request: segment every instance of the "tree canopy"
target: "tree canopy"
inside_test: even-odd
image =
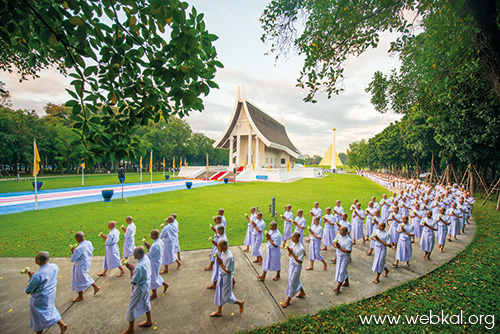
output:
[[[421,32],[421,20],[435,13],[444,12],[459,25],[465,21],[473,30],[472,41],[479,57],[480,64],[488,75],[489,85],[494,87],[498,99],[500,99],[500,33],[499,25],[500,3],[494,0],[402,0],[398,1],[376,0],[272,0],[264,11],[260,21],[264,30],[262,40],[271,43],[270,53],[288,55],[295,51],[306,57],[296,86],[307,88],[309,92],[305,100],[315,102],[314,97],[317,92],[325,90],[329,98],[343,90],[343,72],[349,57],[360,55],[369,48],[378,46],[380,33],[385,31],[397,32],[400,37],[393,41],[390,51],[400,52],[411,37]]]
[[[217,59],[217,54],[212,42],[218,38],[207,31],[202,15],[183,1],[173,0],[21,0],[17,1],[2,1],[0,5],[0,69],[19,73],[22,80],[36,76],[41,69],[51,66],[57,66],[61,72],[72,77],[71,88],[68,92],[73,98],[65,104],[70,107],[74,133],[78,136],[73,145],[82,144],[87,161],[92,161],[111,151],[115,158],[134,157],[140,143],[134,140],[133,134],[138,126],[169,119],[175,115],[182,117],[193,110],[202,111],[204,107],[202,97],[218,86],[213,80],[217,69],[223,66]]]

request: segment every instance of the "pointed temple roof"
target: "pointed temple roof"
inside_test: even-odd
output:
[[[298,159],[301,155],[300,151],[295,147],[289,138],[286,131],[285,126],[261,110],[243,97],[241,98],[238,96],[237,102],[231,119],[225,130],[218,140],[212,145],[217,148],[229,148],[229,137],[233,131],[242,112],[244,112],[251,125],[253,133],[258,135],[259,139],[263,141],[267,147],[273,148],[284,151]]]

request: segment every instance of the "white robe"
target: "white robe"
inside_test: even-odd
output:
[[[283,214],[289,221],[284,220],[284,225],[283,240],[286,241],[292,238],[292,221],[294,220],[294,216],[292,212],[290,211],[285,211],[285,213]]]
[[[180,252],[179,239],[179,224],[177,220],[174,220],[173,224],[174,228],[175,237],[174,246],[174,251],[175,253],[179,253]]]
[[[336,249],[336,254],[337,258],[336,263],[336,272],[335,279],[337,282],[342,283],[348,278],[348,274],[347,269],[349,261],[351,257],[351,253],[346,253],[340,250],[341,249]],[[353,243],[351,239],[348,235],[342,236],[339,234],[337,238],[341,248],[352,251]]]
[[[233,280],[233,276],[235,269],[235,265],[234,258],[232,254],[228,248],[221,256],[222,262],[229,274],[220,268],[219,273],[219,277],[217,282],[214,300],[214,305],[222,306],[227,303],[233,304],[237,301],[232,291]]]
[[[310,241],[309,254],[309,258],[312,262],[313,261],[317,260],[322,262],[323,258],[321,255],[321,241],[323,237],[324,233],[323,228],[319,224],[317,225],[313,225],[312,224],[311,229],[319,238],[317,238],[311,234]]]
[[[263,219],[259,220],[255,219],[256,227],[262,232],[258,232],[255,228],[253,228],[252,235],[252,255],[258,257],[262,256],[261,243],[262,245],[264,231],[265,227],[265,223]]]
[[[282,239],[281,233],[277,229],[273,231],[269,231],[270,236],[272,241],[276,244],[276,248],[271,242],[267,241],[267,249],[265,257],[263,263],[263,271],[267,272],[268,271],[281,271],[281,251],[280,246]]]
[[[115,227],[109,233],[106,240],[105,245],[105,256],[103,268],[106,270],[110,270],[121,266],[120,260],[120,256],[118,244],[120,233]]]
[[[331,246],[335,237],[337,229],[338,231],[337,225],[333,225],[330,223],[335,223],[336,219],[334,215],[330,214],[328,216],[328,214],[323,217],[328,221],[325,221],[325,225],[323,239],[323,244],[327,246]]]
[[[163,255],[163,245],[162,240],[158,238],[152,244],[148,252],[148,256],[150,260],[151,270],[151,289],[155,290],[161,287],[164,281],[159,272],[161,267],[161,263]]]
[[[302,264],[298,263],[293,256],[289,255],[289,259],[288,282],[287,289],[286,293],[288,297],[292,298],[302,289],[302,285],[300,280],[300,276],[302,268]],[[294,253],[300,261],[304,261],[305,251],[304,246],[300,242],[296,244],[293,242],[291,242],[289,247],[293,250]]]
[[[150,311],[151,311],[150,299],[151,267],[150,261],[147,255],[144,255],[144,257],[138,261],[131,278],[132,288],[130,299],[127,309],[126,317],[126,321],[133,321],[142,315]]]
[[[372,271],[377,273],[381,273],[386,267],[386,256],[387,246],[378,241],[373,241],[374,243],[374,258],[372,266]],[[377,228],[378,229],[374,230],[371,236],[372,237],[378,236],[380,240],[390,245],[391,243],[391,235],[386,230],[381,231]]]
[[[313,214],[312,219],[313,221],[315,217],[318,217],[320,220],[320,224],[322,223],[321,219],[322,215],[322,210],[318,207],[319,208],[315,208],[311,209],[312,214]],[[311,222],[311,226],[313,224],[312,220]]]
[[[33,331],[42,331],[56,324],[61,318],[60,314],[54,304],[56,295],[57,280],[59,272],[59,269],[57,265],[52,263],[48,263],[40,267],[40,268],[29,280],[28,284],[25,288],[26,293],[31,294],[30,303],[30,326]]]
[[[300,226],[304,228],[306,227],[306,221],[304,217],[298,217],[298,215],[295,219],[295,222]],[[295,227],[294,233],[297,232],[300,234],[300,238],[299,242],[304,246],[303,240],[304,236],[304,230],[296,226]]]
[[[340,222],[342,219],[342,215],[344,212],[344,208],[340,206],[337,206],[333,207],[332,211],[335,215],[335,218],[337,222]]]
[[[219,278],[219,272],[220,270],[218,262],[217,263],[216,258],[222,258],[220,252],[219,252],[217,247],[214,244],[215,250],[216,248],[217,256],[215,257],[213,257],[214,263],[214,265],[212,269],[211,282],[217,282]],[[220,241],[225,240],[227,243],[228,241],[224,232],[224,234],[220,236],[218,236],[216,241],[219,243]],[[229,244],[228,242],[228,246],[229,248]],[[215,251],[214,254],[212,255],[215,255]]]
[[[162,265],[169,265],[173,263],[178,259],[174,251],[176,237],[175,232],[175,226],[172,224],[167,224],[162,230],[160,234],[160,239],[162,239],[164,248],[162,260]]]
[[[129,224],[128,225],[124,236],[123,253],[123,257],[125,258],[132,257],[135,247],[135,241],[136,227],[134,223],[133,222]]]
[[[89,287],[94,283],[94,280],[90,277],[89,272],[91,266],[93,254],[94,249],[91,242],[87,240],[83,240],[85,241],[80,242],[74,251],[70,259],[73,263],[72,290],[78,292],[83,291]]]
[[[252,244],[252,236],[253,226],[251,222],[257,220],[257,215],[254,213],[250,215],[249,220],[250,220],[248,223],[247,230],[244,241],[244,245],[247,246],[251,246]]]

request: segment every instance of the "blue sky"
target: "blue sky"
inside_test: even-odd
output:
[[[292,141],[302,153],[312,155],[317,154],[323,156],[332,141],[332,128],[337,128],[337,152],[345,152],[351,142],[369,138],[382,130],[390,123],[400,118],[399,114],[378,114],[369,102],[370,96],[364,91],[376,70],[388,73],[399,64],[397,57],[392,57],[386,52],[394,35],[382,34],[379,47],[368,51],[360,57],[349,60],[345,72],[345,92],[328,100],[325,94],[319,93],[316,104],[302,102],[307,92],[295,86],[302,64],[302,58],[297,55],[285,60],[282,56],[275,62],[275,55],[264,55],[270,47],[259,40],[263,32],[260,26],[259,18],[268,2],[260,0],[249,1],[237,0],[193,0],[188,2],[204,13],[207,29],[220,37],[215,43],[219,59],[226,67],[217,72],[215,80],[220,85],[220,90],[212,90],[205,100],[205,111],[193,113],[186,118],[194,130],[203,132],[212,139],[217,139],[230,119],[234,105],[237,86],[245,85],[245,96],[264,111],[277,119],[285,118],[285,125]],[[38,79],[19,84],[17,75],[0,72],[0,81],[4,81],[12,95],[12,100],[14,108],[24,108],[35,109],[39,114],[43,114],[43,108],[48,102],[63,103],[70,98],[64,90],[70,80],[61,76],[56,70],[44,70]]]

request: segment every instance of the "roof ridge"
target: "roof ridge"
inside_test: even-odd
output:
[[[245,97],[245,102],[250,104],[261,112],[265,114],[267,116],[271,118],[279,124],[285,127],[282,123],[270,115],[257,105],[257,104]]]

